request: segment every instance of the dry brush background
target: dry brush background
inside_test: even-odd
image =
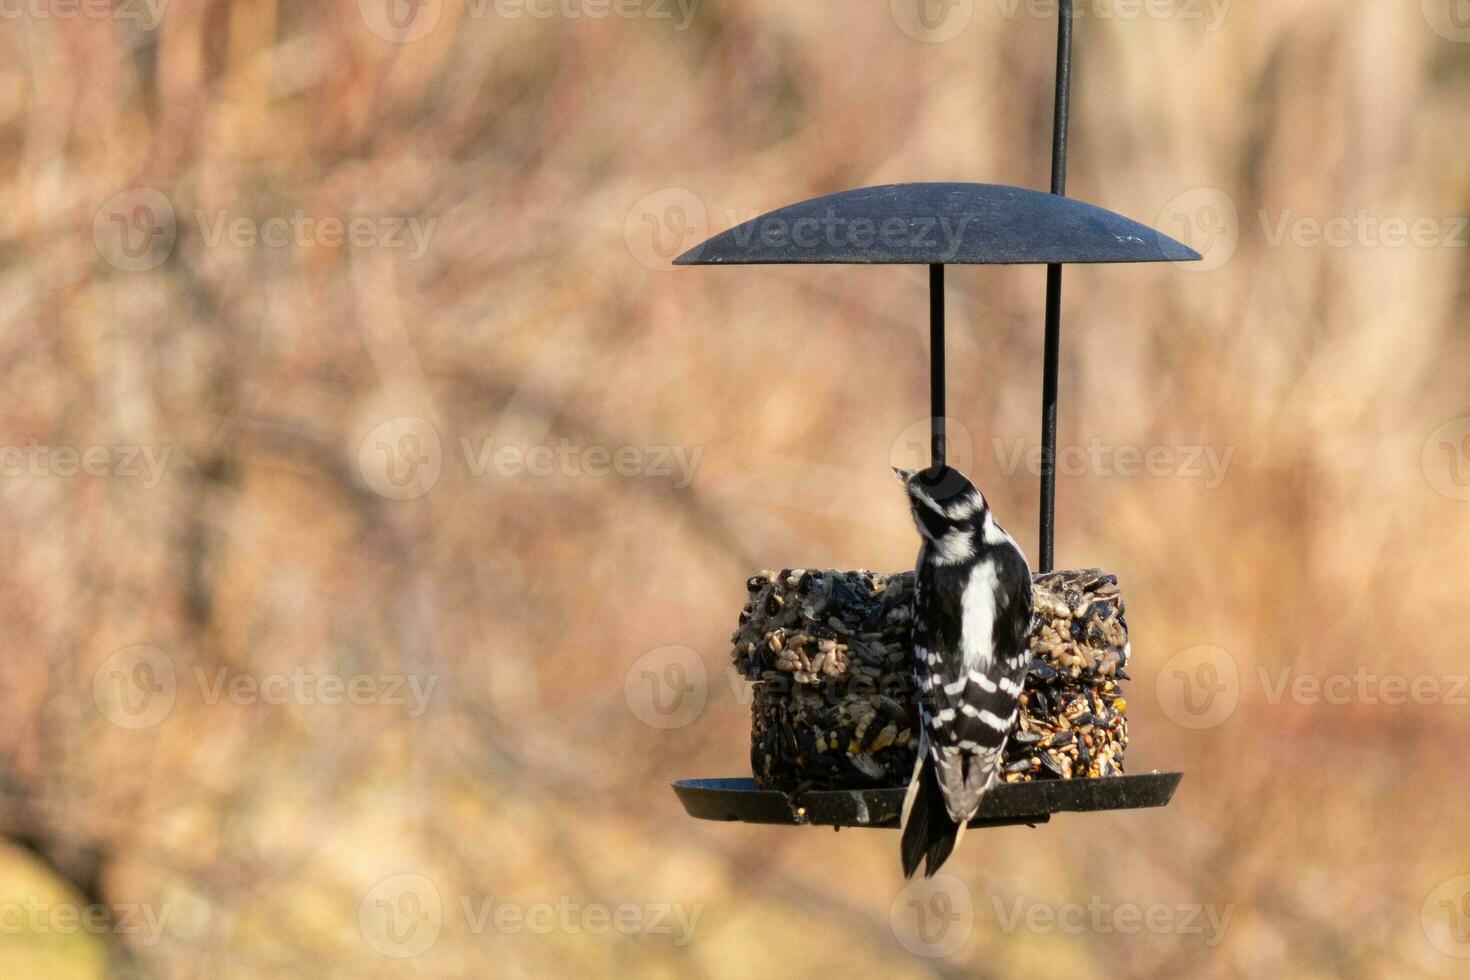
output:
[[[950,956],[919,957],[891,834],[700,825],[684,818],[666,784],[674,777],[745,774],[748,705],[728,671],[728,639],[749,572],[761,567],[905,568],[914,536],[889,470],[927,406],[922,269],[667,270],[676,247],[780,204],[848,187],[909,179],[1046,184],[1054,23],[1043,3],[935,2],[927,35],[904,3],[735,2],[541,5],[215,0],[75,8],[33,0],[0,21],[0,509],[0,835],[0,972],[7,976],[255,976],[830,975],[1456,976],[1470,951],[1466,671],[1465,556],[1470,547],[1470,288],[1462,216],[1470,212],[1470,36],[1436,0],[1164,2],[1131,19],[1089,0],[1078,30],[1071,193],[1188,239],[1208,256],[1203,268],[1083,268],[1067,272],[1061,442],[1104,452],[1060,481],[1058,560],[1117,572],[1128,596],[1134,650],[1131,769],[1189,773],[1172,807],[972,834],[950,867],[974,920]],[[1037,441],[1043,272],[1022,267],[951,273],[950,400],[977,483],[1034,556],[1036,480],[1012,455]],[[648,682],[698,683],[687,724],[660,729]],[[1173,470],[1121,477],[1119,447],[1169,450]],[[1171,925],[1120,932],[1122,906],[1172,915]],[[1183,465],[1190,446],[1229,462],[1217,481]],[[561,451],[543,476],[498,452]],[[660,907],[697,918],[689,936],[654,926]],[[1216,934],[1184,927],[1188,910],[1229,918]],[[334,240],[330,220],[366,219],[354,244]],[[1395,245],[1391,218],[1428,230]],[[624,907],[630,934],[593,917]],[[1394,705],[1399,680],[1430,695]],[[66,915],[104,909],[90,930]]]

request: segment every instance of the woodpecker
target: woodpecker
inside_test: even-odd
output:
[[[916,565],[913,626],[914,676],[922,724],[917,763],[903,805],[901,859],[905,877],[910,879],[925,858],[925,877],[932,877],[953,851],[985,795],[999,779],[1003,750],[1017,719],[1022,686],[1029,659],[1027,639],[1033,615],[1032,578],[1027,558],[1012,537],[997,524],[984,497],[963,474],[944,465],[920,471],[894,469],[908,493],[913,518],[922,541]]]

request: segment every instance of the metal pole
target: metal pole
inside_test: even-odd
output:
[[[931,264],[929,268],[931,310],[930,323],[931,385],[931,448],[932,464],[936,467],[946,465],[945,320],[944,269],[943,264]]]
[[[1040,571],[1049,572],[1054,568],[1054,523],[1056,475],[1057,407],[1061,324],[1062,268],[1061,264],[1049,264],[1047,275],[1044,358],[1042,439],[1043,443],[1039,527]],[[1057,50],[1051,190],[1053,194],[1064,195],[1066,182],[1073,23],[1073,6],[1071,0],[1064,0],[1060,6]]]

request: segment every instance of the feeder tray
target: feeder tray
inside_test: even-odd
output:
[[[1051,192],[982,183],[907,183],[843,191],[780,208],[713,237],[675,259],[675,265],[832,264],[928,265],[930,291],[931,456],[936,467],[946,462],[944,266],[979,264],[1046,264],[1047,276],[1043,373],[1042,457],[1039,520],[1039,572],[1053,572],[1055,476],[1062,270],[1063,264],[1199,261],[1202,256],[1182,243],[1123,216],[1065,196],[1074,9],[1070,1],[1059,5]],[[758,788],[751,778],[676,781],[673,788],[693,818],[772,824],[896,827],[905,787],[809,791],[792,795]],[[1044,823],[1054,813],[1165,806],[1183,775],[1157,772],[1145,775],[1061,779],[996,785],[987,795],[973,827]]]
[[[759,788],[751,778],[677,780],[672,786],[688,814],[698,819],[765,824],[846,827],[897,828],[906,790],[902,787],[833,791],[811,791],[789,795]],[[1053,813],[1164,807],[1170,801],[1183,775],[1179,773],[1153,773],[1140,775],[998,784],[985,795],[980,813],[969,824],[971,829],[1047,823]]]

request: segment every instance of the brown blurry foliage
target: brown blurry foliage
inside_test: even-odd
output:
[[[1420,908],[1439,882],[1470,871],[1465,822],[1466,707],[1273,702],[1263,676],[1463,673],[1470,636],[1461,609],[1470,506],[1436,492],[1420,461],[1429,434],[1469,410],[1466,249],[1272,245],[1266,225],[1289,216],[1445,217],[1470,213],[1469,48],[1431,32],[1415,3],[1237,0],[1216,32],[1180,18],[1080,21],[1071,194],[1156,225],[1180,194],[1211,187],[1239,209],[1239,248],[1221,268],[1085,268],[1067,272],[1062,443],[1233,449],[1227,478],[1065,476],[1059,493],[1059,560],[1118,572],[1127,590],[1135,656],[1131,766],[1189,773],[1173,806],[971,835],[950,868],[976,895],[976,933],[951,959],[913,959],[889,929],[899,882],[893,835],[694,824],[666,788],[670,778],[746,773],[746,704],[728,680],[726,639],[755,567],[907,567],[915,542],[887,467],[895,439],[927,406],[921,269],[654,270],[635,260],[639,201],[682,187],[706,206],[711,230],[816,193],[905,179],[1045,184],[1055,21],[981,3],[959,39],[930,45],[904,35],[884,3],[703,3],[685,31],[657,19],[502,18],[447,0],[427,37],[393,44],[369,30],[371,4],[207,0],[168,4],[156,30],[123,19],[27,15],[0,24],[0,445],[167,450],[163,479],[17,474],[1,477],[0,831],[12,842],[1,899],[144,904],[172,911],[163,937],[5,934],[0,959],[6,975],[313,976],[774,975],[1454,975],[1459,964],[1426,942]],[[1005,467],[997,445],[1038,438],[1041,271],[967,268],[951,274],[951,410],[972,433],[975,478],[1032,553],[1036,481]],[[458,897],[522,903],[675,903],[704,909],[693,943],[656,936],[470,933]],[[1233,906],[1223,943],[1180,934],[1004,933],[994,900]],[[656,477],[475,474],[462,447],[501,446],[678,447],[702,452],[692,485]],[[212,701],[196,677],[280,675],[299,667],[316,675],[433,678],[429,710],[413,718],[400,706]],[[214,220],[297,214],[432,220],[426,249],[211,241]],[[433,880],[446,906],[443,934],[420,958],[384,958],[359,931],[359,907],[381,879],[408,872]],[[1163,662],[1195,644],[1224,647],[1240,669],[1240,705],[1225,723],[1199,732],[1172,724],[1154,693]],[[695,649],[709,671],[708,705],[692,725],[657,731],[629,710],[624,676],[645,651],[671,644]],[[92,681],[111,656],[142,643],[164,652],[177,674],[177,703],[157,725],[127,730],[100,712]],[[400,502],[372,492],[359,449],[384,421],[425,418],[442,441],[443,474],[428,495]],[[107,262],[94,233],[116,193],[155,189],[174,208],[177,241],[157,268],[130,272]]]

